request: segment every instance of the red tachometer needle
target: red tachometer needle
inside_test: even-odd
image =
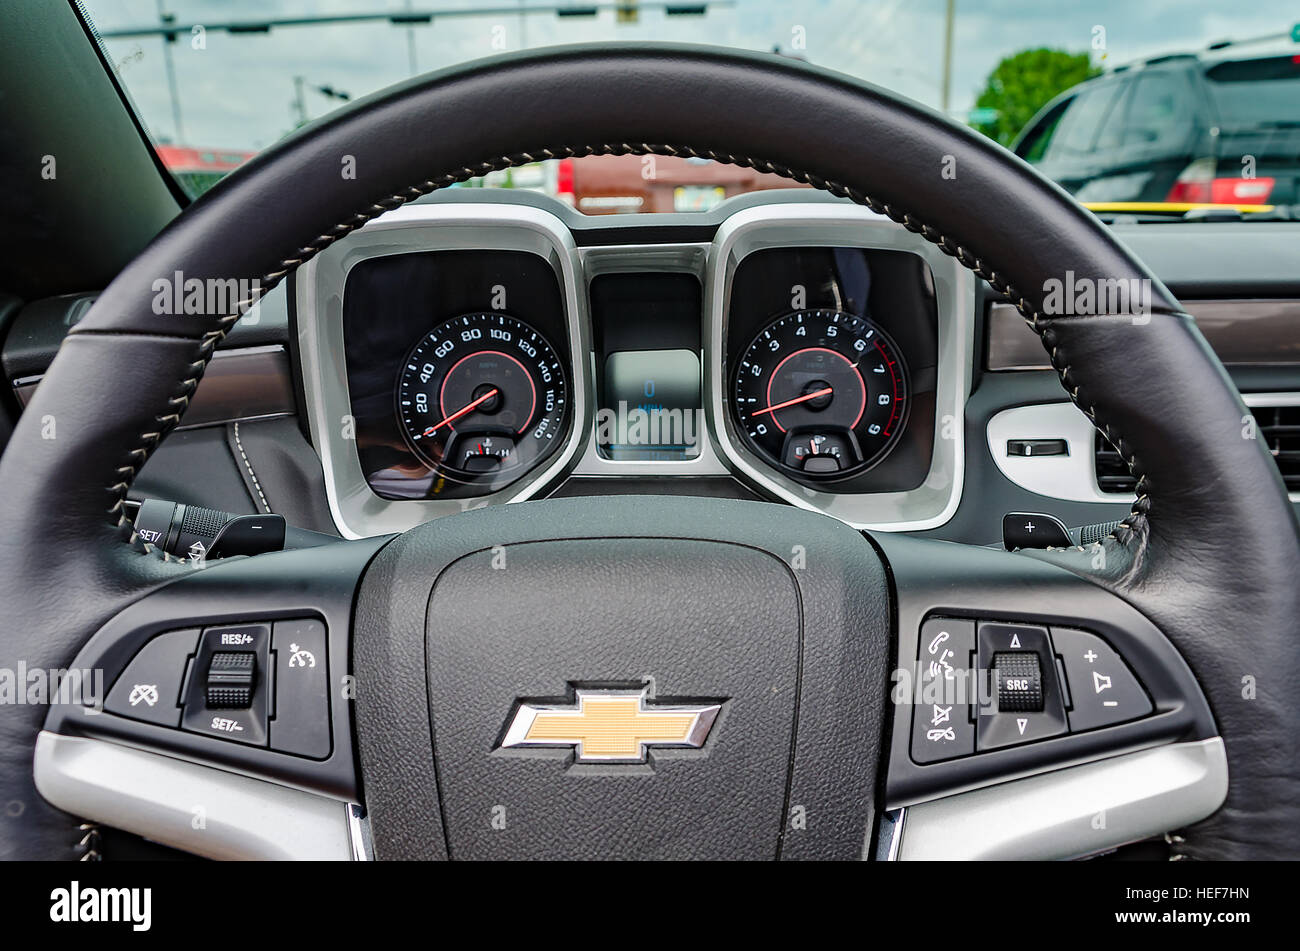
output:
[[[431,435],[443,426],[463,416],[498,394],[498,389],[493,388],[457,411],[449,415],[437,424],[426,429],[423,434],[427,436]]]
[[[768,413],[833,393],[833,387],[825,387],[825,388],[752,412],[751,417]]]

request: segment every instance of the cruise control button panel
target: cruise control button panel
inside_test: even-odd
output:
[[[1073,705],[1069,713],[1070,728],[1074,731],[1090,730],[1143,717],[1153,712],[1152,703],[1136,677],[1114,649],[1098,636],[1083,631],[1057,627],[1052,630],[1055,647],[1061,658]]]
[[[159,634],[148,640],[115,680],[103,705],[106,712],[156,725],[317,760],[328,760],[333,749],[333,722],[331,714],[327,627],[319,618],[298,618],[222,625]]]

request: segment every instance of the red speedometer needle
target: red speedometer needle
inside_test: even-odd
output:
[[[825,387],[825,388],[752,412],[750,417],[773,412],[777,410],[808,401],[822,396],[829,395],[833,392],[833,387]]]
[[[428,428],[424,431],[424,435],[430,436],[443,426],[463,416],[498,394],[498,389],[493,388],[484,394],[466,405],[459,410],[449,415],[436,425]]]

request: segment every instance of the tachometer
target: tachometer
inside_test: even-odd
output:
[[[753,449],[775,466],[802,479],[822,480],[843,478],[862,471],[881,460],[897,440],[906,418],[908,378],[901,354],[887,334],[872,320],[832,310],[803,310],[779,318],[763,328],[744,351],[734,371],[732,418]]]
[[[483,312],[459,316],[437,326],[416,343],[400,370],[396,392],[396,410],[406,437],[416,455],[441,474],[456,481],[495,483],[512,479],[536,465],[561,442],[567,411],[567,385],[562,364],[553,347],[539,332],[522,321],[500,313]]]

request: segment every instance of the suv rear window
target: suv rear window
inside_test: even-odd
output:
[[[1253,128],[1263,126],[1300,126],[1300,63],[1292,55],[1222,63],[1209,69],[1206,75],[1222,123],[1233,128]]]

